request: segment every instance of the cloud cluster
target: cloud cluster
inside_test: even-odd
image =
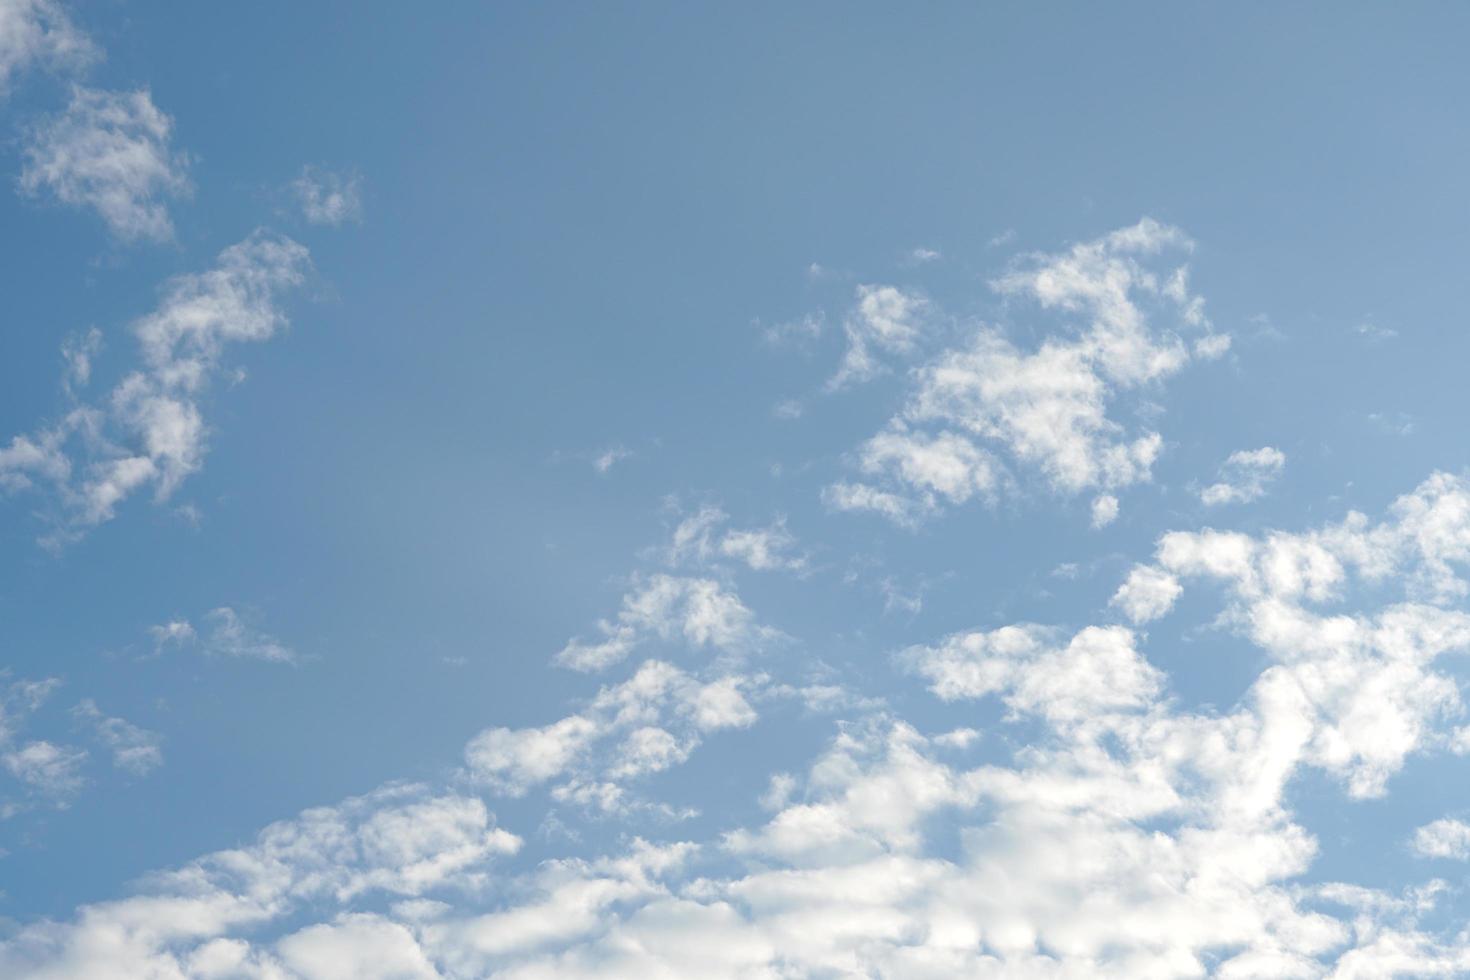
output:
[[[189,194],[191,186],[186,174],[188,158],[170,148],[173,120],[154,105],[149,91],[111,92],[75,86],[67,110],[35,127],[28,135],[20,187],[32,196],[46,190],[63,204],[96,210],[116,237],[126,242],[144,239],[163,242],[174,237],[166,199]]]
[[[422,973],[404,972],[404,963],[414,964],[416,947],[407,930],[374,916],[354,917],[309,926],[281,940],[272,951],[259,951],[227,934],[279,920],[299,910],[366,897],[385,897],[407,903],[432,890],[483,888],[488,863],[519,850],[521,839],[498,828],[481,800],[453,794],[433,795],[419,785],[393,785],[334,806],[307,810],[294,819],[269,826],[248,846],[209,854],[181,868],[151,876],[137,896],[88,907],[74,926],[45,923],[28,927],[0,946],[0,974],[17,977],[223,977],[434,976],[425,962]],[[365,972],[340,972],[355,965]]]
[[[522,796],[531,788],[555,781],[550,794],[555,801],[616,813],[632,807],[648,807],[630,795],[627,787],[630,782],[684,762],[708,733],[750,726],[758,716],[745,696],[762,682],[739,674],[724,674],[706,682],[666,662],[648,660],[626,682],[602,688],[584,709],[549,725],[518,729],[495,727],[480,733],[465,747],[467,770],[476,781],[512,796]]]
[[[117,505],[142,488],[151,486],[156,501],[166,501],[203,462],[208,435],[201,400],[221,368],[222,355],[229,344],[268,340],[288,322],[277,301],[280,293],[303,282],[310,262],[305,248],[288,238],[258,232],[222,251],[213,269],[180,277],[169,282],[159,307],[133,324],[141,361],[98,403],[76,401],[59,421],[0,446],[0,490],[50,489],[56,526],[45,541],[58,545],[113,517]],[[67,375],[74,380],[90,376],[90,364],[72,347]]]
[[[1188,265],[1164,263],[1166,256],[1193,248],[1189,239],[1177,229],[1147,219],[1058,254],[1029,255],[991,284],[999,295],[1063,317],[1064,331],[1046,335],[1036,346],[1022,346],[995,327],[981,327],[963,344],[945,351],[915,370],[907,404],[882,432],[858,450],[857,464],[871,482],[834,484],[825,494],[829,505],[842,510],[873,510],[907,524],[973,496],[992,497],[1009,479],[1033,472],[1051,491],[1068,496],[1090,490],[1102,491],[1094,508],[1094,525],[1102,526],[1117,516],[1115,490],[1148,480],[1164,441],[1157,431],[1123,423],[1114,410],[1120,397],[1156,386],[1194,360],[1219,356],[1229,344],[1227,336],[1211,333],[1201,299],[1188,289]],[[897,333],[911,343],[912,331]]]
[[[0,770],[12,777],[13,785],[0,784],[0,820],[37,807],[68,807],[89,780],[86,769],[92,757],[88,749],[34,734],[36,713],[62,685],[58,677],[39,680],[11,680],[0,670]],[[82,728],[94,745],[110,753],[115,767],[135,776],[144,776],[162,764],[161,737],[120,717],[107,716],[90,697],[75,705],[69,712],[73,729]]]
[[[1290,784],[1312,768],[1339,778],[1349,797],[1379,794],[1410,753],[1453,747],[1447,726],[1460,710],[1456,686],[1434,669],[1437,658],[1470,650],[1470,617],[1458,610],[1470,557],[1470,486],[1440,473],[1397,501],[1379,523],[1360,515],[1302,533],[1175,532],[1161,538],[1155,564],[1136,568],[1118,605],[1147,621],[1166,614],[1185,583],[1216,583],[1225,625],[1266,655],[1266,664],[1235,704],[1194,710],[1175,698],[1137,631],[1101,624],[1070,631],[1031,623],[965,631],[899,652],[895,663],[947,703],[1003,707],[999,725],[930,734],[872,703],[845,722],[803,775],[777,771],[764,798],[769,816],[698,841],[632,841],[599,858],[556,858],[493,878],[486,869],[519,846],[472,797],[393,787],[268,829],[256,843],[152,878],[136,896],[82,908],[72,922],[27,925],[0,946],[0,967],[13,976],[98,976],[122,963],[135,974],[250,977],[419,976],[427,978],[629,976],[1114,976],[1327,977],[1458,974],[1470,967],[1470,938],[1433,925],[1446,886],[1435,879],[1394,891],[1306,878],[1319,844],[1291,807]],[[487,729],[466,747],[467,774],[496,792],[520,795],[547,784],[556,803],[617,801],[628,783],[683,761],[705,733],[754,723],[750,682],[732,677],[704,680],[654,660],[558,722],[535,729]],[[1449,817],[1420,828],[1412,846],[1428,858],[1463,858],[1466,827]]]

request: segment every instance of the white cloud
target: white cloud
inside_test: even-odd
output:
[[[576,637],[555,657],[557,664],[579,670],[601,670],[625,658],[637,646],[655,638],[665,641],[681,641],[694,649],[711,648],[726,654],[738,654],[776,638],[780,633],[756,623],[753,615],[737,596],[712,579],[659,574],[635,580],[633,591],[625,595],[616,621],[598,623],[601,640],[588,642]]]
[[[94,327],[81,334],[68,337],[61,348],[64,363],[63,386],[70,395],[90,382],[93,361],[102,348],[102,332]]]
[[[1062,315],[1067,330],[1043,337],[1033,350],[1019,346],[996,328],[980,327],[968,342],[944,352],[916,370],[908,404],[878,440],[898,434],[906,443],[924,445],[924,439],[943,440],[949,456],[983,460],[990,485],[1001,465],[991,452],[1008,454],[1008,468],[1035,471],[1054,492],[1071,495],[1090,489],[1110,491],[1148,480],[1163,443],[1160,433],[1142,427],[1129,431],[1113,409],[1122,396],[1162,383],[1196,357],[1218,356],[1224,349],[1218,342],[1191,350],[1181,333],[1212,337],[1201,299],[1189,292],[1186,265],[1160,265],[1161,256],[1193,247],[1180,230],[1147,219],[1056,255],[1030,255],[991,285],[1004,297],[1024,299]],[[928,468],[890,466],[880,486],[840,483],[827,488],[828,504],[841,509],[874,509],[901,523],[912,523],[937,502]],[[912,347],[912,333],[897,332]],[[932,436],[918,434],[923,427],[934,427]]]
[[[100,406],[76,405],[60,421],[33,434],[14,437],[9,447],[0,449],[0,489],[14,491],[49,486],[54,492],[53,530],[42,541],[56,546],[76,538],[87,528],[111,519],[120,503],[145,486],[153,486],[155,501],[166,501],[202,463],[209,433],[200,408],[200,398],[218,371],[227,344],[269,339],[288,322],[276,303],[279,292],[302,283],[309,261],[307,250],[290,239],[258,232],[223,251],[213,269],[171,280],[157,309],[132,324],[143,362],[116,384]]]
[[[987,694],[998,694],[1015,711],[1042,714],[1056,725],[1079,723],[1106,712],[1144,707],[1157,696],[1163,678],[1135,649],[1133,633],[1120,627],[1090,627],[1063,644],[1051,631],[1031,624],[951,636],[937,647],[915,647],[901,654],[901,662],[929,681],[932,692],[942,699],[977,698]]]
[[[229,607],[219,607],[206,614],[205,620],[210,626],[202,641],[202,648],[206,654],[225,657],[253,659],[286,663],[294,662],[297,658],[296,653],[273,637],[248,625],[235,610]]]
[[[196,630],[187,620],[171,620],[163,624],[151,626],[148,631],[153,638],[158,648],[171,645],[183,645],[193,642],[197,636]]]
[[[1174,576],[1157,568],[1139,564],[1132,569],[1126,581],[1119,588],[1112,598],[1111,603],[1119,608],[1135,623],[1143,623],[1159,618],[1168,612],[1182,591],[1182,587]]]
[[[0,96],[7,94],[16,77],[30,68],[75,69],[99,57],[99,50],[72,22],[61,5],[53,0],[0,0]]]
[[[1248,503],[1264,496],[1270,483],[1278,477],[1286,462],[1286,455],[1272,446],[1258,449],[1237,451],[1230,456],[1220,470],[1220,481],[1203,489],[1200,494],[1202,502],[1210,506],[1231,503]]]
[[[370,951],[386,957],[385,965],[397,967],[416,962],[403,943],[401,928],[348,916],[331,923],[342,932],[331,935],[310,923],[274,950],[256,949],[227,933],[285,920],[298,910],[374,896],[417,898],[431,891],[471,893],[485,887],[489,864],[520,849],[521,840],[497,827],[481,800],[454,794],[432,795],[420,785],[390,785],[364,796],[305,811],[295,819],[272,824],[247,846],[212,853],[177,869],[152,875],[136,896],[86,907],[73,925],[43,921],[24,928],[0,946],[0,974],[16,977],[199,976],[230,976],[283,977],[276,965],[283,960],[308,969],[318,960],[342,966],[364,962],[353,957]],[[358,944],[355,955],[331,940]],[[403,977],[390,971],[367,975]]]
[[[758,683],[741,675],[724,674],[706,682],[665,662],[645,661],[627,681],[602,689],[582,711],[545,726],[516,729],[497,727],[480,732],[465,748],[467,771],[478,781],[510,796],[523,796],[532,788],[555,781],[552,796],[607,811],[621,811],[633,805],[622,784],[686,760],[707,733],[750,726],[758,719],[743,690]]]
[[[907,498],[866,484],[840,481],[827,486],[822,493],[822,500],[831,509],[841,511],[870,511],[879,514],[900,525],[909,526],[916,523],[920,512],[919,506]]]
[[[30,195],[45,189],[66,205],[95,209],[115,236],[127,242],[142,239],[165,241],[174,235],[165,200],[189,194],[186,156],[169,148],[173,121],[154,105],[147,90],[119,93],[77,87],[65,112],[35,128],[28,136],[19,186]]]
[[[1432,670],[1437,656],[1470,650],[1470,615],[1448,607],[1470,556],[1470,489],[1439,474],[1397,502],[1377,525],[1360,515],[1304,533],[1175,532],[1160,538],[1153,595],[1202,579],[1224,586],[1222,621],[1267,655],[1267,664],[1236,703],[1193,713],[1178,704],[1135,633],[1113,625],[1068,631],[1028,624],[964,632],[906,650],[898,659],[944,700],[996,701],[1007,710],[984,759],[962,764],[974,732],[928,736],[874,704],[839,730],[803,775],[777,771],[762,792],[769,816],[701,843],[634,841],[602,858],[556,858],[494,880],[485,865],[520,842],[490,828],[482,803],[461,797],[417,811],[391,799],[350,801],[268,830],[256,843],[154,878],[137,896],[83,908],[72,922],[29,924],[0,944],[0,971],[11,975],[180,974],[189,966],[273,968],[372,970],[355,956],[368,949],[408,975],[430,968],[446,978],[584,976],[1263,976],[1386,975],[1394,970],[1461,972],[1470,952],[1466,937],[1430,928],[1444,887],[1431,883],[1396,895],[1344,883],[1303,883],[1319,848],[1292,811],[1289,785],[1307,767],[1340,776],[1351,797],[1377,793],[1408,754],[1437,744],[1435,724],[1458,711],[1457,697]],[[758,682],[732,677],[706,681],[653,661],[551,727],[483,732],[466,751],[470,774],[506,792],[551,783],[551,799],[630,813],[625,785],[686,759],[708,729],[750,723],[730,698]],[[1447,825],[1424,832],[1422,851],[1456,853],[1470,832]],[[1356,585],[1368,606],[1344,613],[1339,605]],[[1419,600],[1381,595],[1383,583],[1399,583]],[[384,910],[383,893],[404,898]]]
[[[631,451],[621,446],[612,446],[593,455],[592,460],[593,467],[599,475],[604,475],[611,470],[613,466],[625,459],[630,458],[634,455]]]
[[[1091,506],[1091,523],[1093,528],[1098,529],[1109,525],[1117,518],[1119,511],[1119,502],[1116,496],[1109,494],[1103,494],[1095,498]]]
[[[88,755],[84,750],[62,746],[43,740],[35,740],[0,755],[0,762],[10,774],[41,793],[45,797],[59,801],[79,790],[84,781],[80,770]]]
[[[866,381],[876,376],[882,369],[881,354],[906,354],[913,350],[921,332],[922,319],[930,305],[923,296],[891,286],[858,285],[856,295],[856,305],[843,321],[848,347],[837,372],[826,386],[832,391],[851,383]]]
[[[85,699],[72,710],[73,717],[91,727],[98,739],[111,751],[115,767],[143,776],[163,763],[160,736],[120,718],[105,715],[92,699]]]
[[[1420,827],[1415,832],[1412,843],[1414,849],[1420,856],[1463,860],[1470,860],[1470,826],[1460,820],[1445,818]]]
[[[784,517],[764,528],[734,529],[724,528],[729,516],[717,506],[706,505],[677,524],[666,556],[671,566],[693,561],[707,566],[722,559],[732,559],[756,571],[782,570],[800,572],[807,567],[807,556],[795,552],[796,540],[786,527]]]
[[[361,180],[357,174],[342,174],[320,167],[308,165],[292,183],[291,188],[306,220],[313,224],[337,226],[349,221],[362,221]]]
[[[272,636],[251,625],[234,609],[228,606],[221,606],[206,613],[203,618],[204,630],[197,630],[188,620],[178,619],[150,627],[148,631],[156,648],[197,646],[205,655],[231,658],[253,659],[283,663],[295,663],[298,658],[296,652]]]

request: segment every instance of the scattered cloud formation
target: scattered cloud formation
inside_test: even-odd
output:
[[[277,302],[278,294],[303,282],[309,265],[308,252],[292,240],[259,232],[222,252],[214,268],[202,273],[180,276],[169,282],[159,307],[133,324],[140,362],[98,403],[76,401],[59,421],[0,446],[0,491],[49,490],[52,529],[42,542],[57,547],[115,516],[117,506],[140,489],[151,486],[157,503],[167,501],[188,476],[202,467],[208,432],[199,402],[220,369],[223,352],[232,343],[267,340],[288,323]],[[73,358],[68,359],[68,378],[78,378]]]
[[[58,720],[70,720],[70,726],[46,722],[42,708],[62,685],[61,679],[53,677],[40,680],[11,680],[6,672],[0,671],[0,771],[9,776],[11,783],[0,780],[0,821],[37,807],[65,809],[71,805],[90,780],[86,769],[94,757],[87,748],[59,741],[81,735],[83,740],[110,757],[114,766],[136,776],[144,776],[162,764],[161,737],[121,718],[105,715],[91,698],[84,699]]]
[[[149,91],[109,92],[76,86],[65,112],[38,125],[28,135],[19,186],[29,195],[47,192],[65,205],[95,209],[115,236],[126,242],[139,240],[166,241],[174,236],[166,201],[190,193],[186,156],[170,149],[173,121],[153,104]]]
[[[1200,494],[1201,501],[1209,507],[1230,503],[1248,503],[1265,496],[1270,484],[1279,476],[1286,463],[1286,455],[1272,446],[1258,449],[1237,451],[1228,458],[1219,473],[1220,481],[1203,489]]]
[[[154,876],[133,896],[83,907],[72,921],[25,924],[0,944],[0,971],[19,976],[89,976],[105,967],[134,975],[271,976],[333,968],[422,977],[651,975],[1178,976],[1454,975],[1470,963],[1470,939],[1434,924],[1446,887],[1433,880],[1394,891],[1306,877],[1320,846],[1293,809],[1289,787],[1303,771],[1324,771],[1350,799],[1378,796],[1411,755],[1447,749],[1449,726],[1465,714],[1456,686],[1436,661],[1470,653],[1470,616],[1455,607],[1470,590],[1470,490],[1460,478],[1438,473],[1395,502],[1377,523],[1360,514],[1302,532],[1173,531],[1160,537],[1155,564],[1134,567],[1116,602],[1144,622],[1167,614],[1184,587],[1214,590],[1221,607],[1212,622],[1237,634],[1266,658],[1255,679],[1233,703],[1194,711],[1173,695],[1142,634],[1116,624],[1065,628],[1028,623],[962,631],[900,651],[895,664],[944,702],[1003,709],[994,737],[966,728],[926,734],[879,702],[854,703],[805,773],[778,769],[756,790],[763,815],[696,840],[627,838],[599,856],[563,857],[491,874],[522,849],[522,838],[498,828],[478,797],[396,785],[268,827],[255,842]],[[636,788],[686,762],[710,734],[754,726],[757,704],[781,686],[736,672],[704,677],[653,659],[561,719],[536,728],[486,728],[466,746],[464,778],[487,791],[521,799],[542,791],[553,805],[609,817],[678,820],[689,812],[644,797]],[[1418,829],[1412,847],[1426,857],[1464,859],[1470,830],[1449,817]]]
[[[1228,345],[1215,341],[1200,298],[1189,291],[1187,264],[1159,264],[1166,255],[1191,250],[1192,242],[1177,229],[1146,219],[1058,254],[1027,255],[991,284],[999,295],[1062,317],[1066,332],[1046,335],[1033,349],[1023,348],[996,328],[981,326],[964,345],[947,350],[916,370],[907,405],[876,440],[895,451],[879,454],[869,448],[859,453],[858,464],[873,483],[840,482],[828,488],[827,503],[840,510],[874,510],[901,523],[913,523],[944,505],[962,503],[977,490],[1000,487],[1011,474],[1032,473],[1054,493],[1069,495],[1093,489],[1111,492],[1147,480],[1164,441],[1158,432],[1142,427],[1131,432],[1112,412],[1121,396],[1156,386],[1194,360],[1218,357]],[[912,447],[927,447],[930,465],[919,465]],[[1093,517],[1117,516],[1105,502]],[[913,332],[895,332],[911,344]],[[947,474],[947,482],[936,482],[936,472]]]
[[[85,699],[72,710],[73,717],[91,729],[97,737],[111,752],[114,765],[137,775],[145,775],[163,763],[160,737],[121,718],[105,715],[92,699]]]
[[[362,221],[361,178],[356,174],[343,174],[309,164],[291,184],[291,190],[306,220],[312,224],[333,226]]]
[[[646,660],[626,682],[601,689],[582,711],[542,727],[518,729],[490,728],[474,737],[464,751],[470,776],[498,792],[517,797],[542,784],[553,783],[549,795],[554,802],[607,813],[653,809],[671,816],[680,815],[669,807],[650,804],[630,792],[629,783],[684,762],[709,732],[748,727],[758,718],[747,697],[764,683],[761,679],[728,672],[706,682],[664,661]]]

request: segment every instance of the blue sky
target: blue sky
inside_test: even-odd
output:
[[[5,316],[0,397],[0,975],[21,977],[1062,976],[1450,976],[1470,973],[1467,671],[1470,538],[1462,268],[1470,243],[1470,137],[1463,120],[1465,10],[1447,5],[560,5],[162,5],[0,0],[0,250]]]

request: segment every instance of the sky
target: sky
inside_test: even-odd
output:
[[[0,977],[239,978],[1433,977],[1470,976],[1470,664],[1470,463],[1464,258],[1470,250],[1470,133],[1464,115],[1470,9],[1448,4],[370,4],[0,1]]]

